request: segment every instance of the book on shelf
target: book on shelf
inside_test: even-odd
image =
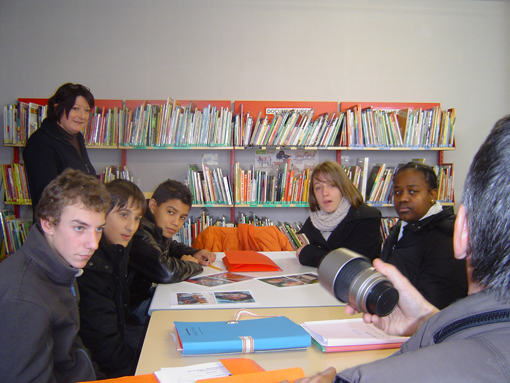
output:
[[[5,192],[4,194],[6,204],[31,204],[31,200],[28,187],[25,168],[23,164],[17,163],[13,163],[11,164],[3,164],[0,166],[2,175],[2,180]]]
[[[370,324],[365,323],[360,317],[355,319],[333,320],[304,322],[300,325],[311,335],[313,343],[321,352],[340,352],[394,348],[399,348],[409,337],[389,336],[381,330]]]
[[[399,218],[397,217],[383,217],[381,220],[381,234],[383,239],[383,243],[387,238],[392,227],[398,222]]]
[[[0,222],[5,250],[6,255],[12,254],[21,248],[29,232],[32,222],[27,220],[23,220],[15,217],[14,212],[10,209],[3,210],[0,210]]]
[[[277,225],[278,229],[286,236],[289,242],[294,249],[297,249],[304,245],[309,244],[309,240],[304,233],[298,233],[302,226],[299,222],[294,224],[287,222],[278,222]]]
[[[175,322],[175,327],[182,355],[196,355],[226,353],[242,353],[264,351],[281,351],[308,348],[311,344],[310,335],[298,325],[286,317],[259,318],[248,320],[241,320],[233,322],[227,321],[203,322]]]
[[[116,179],[122,179],[134,182],[134,178],[131,174],[128,167],[119,165],[113,165],[105,168],[99,177],[101,182],[107,183]]]
[[[454,173],[453,164],[449,163],[444,163],[441,165],[432,166],[436,173],[438,181],[438,201],[445,203],[454,203],[454,192],[453,188],[454,180]]]
[[[306,204],[308,193],[309,178],[310,176],[309,169],[305,169],[301,171],[295,170],[290,166],[289,161],[283,161],[279,169],[274,173],[264,170],[241,169],[240,164],[236,163],[234,167],[235,180],[234,197],[236,204]]]
[[[187,178],[185,182],[189,188],[192,196],[193,203],[198,204],[232,204],[232,192],[229,181],[227,176],[224,176],[220,167],[214,167],[214,168],[202,163],[202,170],[199,170],[197,164],[188,164],[188,171]]]
[[[341,111],[346,112],[346,128],[340,135],[340,145],[351,147],[392,147],[429,148],[454,147],[454,125],[448,123],[450,116],[455,114],[455,109],[441,110],[439,104],[429,103],[411,103],[407,105],[403,103],[363,103],[341,102]]]

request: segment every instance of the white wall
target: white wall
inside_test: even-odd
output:
[[[440,102],[444,108],[457,108],[457,151],[445,153],[445,162],[455,162],[456,199],[460,199],[462,185],[472,157],[496,120],[509,112],[510,3],[497,1],[453,0],[363,0],[355,1],[333,0],[86,0],[0,0],[0,106],[15,102],[18,97],[49,97],[60,84],[69,81],[88,85],[97,98],[135,99],[171,97],[175,99],[379,101]],[[142,189],[149,190],[166,177],[182,178],[186,163],[198,161],[175,151],[129,151],[128,163],[142,180]],[[90,153],[98,172],[106,165],[120,163],[119,151],[95,150]],[[12,161],[12,149],[0,147],[0,164]],[[423,157],[410,152],[409,158]]]

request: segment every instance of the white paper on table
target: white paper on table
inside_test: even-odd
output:
[[[221,362],[214,362],[210,363],[205,363],[182,367],[164,368],[154,373],[159,381],[161,383],[193,383],[200,379],[205,379],[219,377],[225,377],[231,375],[231,374],[224,366]]]

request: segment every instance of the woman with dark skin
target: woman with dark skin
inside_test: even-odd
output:
[[[453,256],[453,231],[455,219],[452,206],[444,208],[437,200],[438,192],[436,175],[431,167],[416,163],[410,162],[398,170],[394,178],[394,207],[400,220],[391,231],[383,247],[381,259],[396,266],[420,292],[426,299],[440,309],[467,295],[467,280],[465,270],[465,260],[456,260]]]

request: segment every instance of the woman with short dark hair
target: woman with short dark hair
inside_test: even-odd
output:
[[[96,175],[95,170],[90,162],[81,131],[87,126],[90,112],[94,105],[94,97],[88,88],[79,84],[66,83],[62,85],[48,101],[47,116],[43,121],[40,128],[35,131],[30,137],[23,152],[23,157],[26,169],[33,210],[35,210],[44,189],[47,185],[67,168],[80,170],[87,174]]]

